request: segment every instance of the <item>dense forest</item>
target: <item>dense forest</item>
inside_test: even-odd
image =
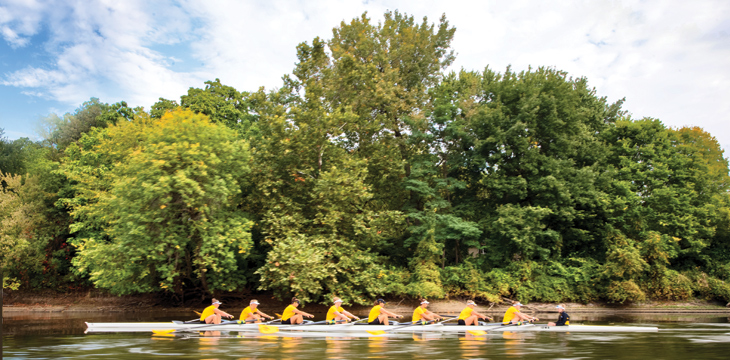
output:
[[[494,302],[505,296],[523,301],[557,301],[626,303],[654,299],[680,300],[697,297],[730,301],[730,206],[728,164],[716,139],[699,127],[669,128],[656,118],[632,119],[619,102],[598,97],[586,78],[574,78],[555,68],[445,72],[456,57],[451,45],[455,30],[443,16],[436,24],[397,12],[389,12],[376,24],[365,14],[333,29],[332,37],[299,44],[295,69],[273,90],[240,91],[215,79],[175,100],[161,99],[148,110],[91,99],[72,113],[44,118],[43,140],[9,140],[0,134],[0,264],[4,270],[3,288],[68,290],[93,287],[117,294],[163,293],[179,301],[246,290],[322,303],[336,295],[351,304],[364,304],[380,296],[444,298],[469,297]]]

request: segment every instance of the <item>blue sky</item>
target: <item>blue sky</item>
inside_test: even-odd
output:
[[[253,91],[262,86],[273,88],[281,85],[281,76],[291,71],[296,60],[296,44],[318,37],[330,38],[332,28],[365,12],[377,23],[385,10],[397,10],[436,22],[443,12],[457,30],[452,46],[458,57],[451,69],[483,70],[486,66],[502,72],[509,64],[517,71],[532,66],[553,66],[577,77],[585,76],[600,95],[614,101],[626,97],[624,107],[634,118],[655,117],[672,127],[700,126],[716,137],[725,150],[730,148],[730,15],[730,2],[717,0],[663,1],[570,0],[556,1],[525,0],[447,1],[368,1],[310,0],[306,1],[138,0],[112,1],[0,0],[0,125],[10,139],[26,136],[33,138],[39,117],[70,112],[92,96],[109,103],[125,100],[131,105],[149,107],[160,97],[177,100],[190,87],[202,87],[205,80],[217,79],[242,91]]]

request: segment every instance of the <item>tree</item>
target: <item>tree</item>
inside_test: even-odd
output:
[[[66,200],[76,221],[70,229],[77,234],[73,242],[77,249],[74,265],[79,273],[88,275],[96,286],[120,294],[166,291],[181,295],[199,288],[207,292],[222,290],[230,291],[244,285],[246,276],[237,270],[251,248],[250,232],[251,223],[238,208],[241,184],[248,170],[248,146],[230,130],[212,123],[204,116],[187,111],[177,110],[164,115],[158,120],[143,116],[102,129],[95,130],[67,149],[68,159],[61,170],[75,182],[76,197]]]
[[[44,243],[39,228],[44,221],[42,203],[42,193],[39,189],[37,177],[30,177],[23,181],[20,175],[7,174],[0,172],[0,182],[6,185],[0,189],[0,255],[0,266],[3,270],[3,288],[17,288],[21,281],[27,284],[31,274],[39,272],[43,256]]]
[[[153,118],[161,118],[166,112],[174,110],[180,106],[175,100],[168,100],[160,97],[158,102],[152,105],[150,112],[150,116]]]
[[[29,155],[35,145],[34,143],[27,138],[22,138],[11,141],[4,137],[4,132],[2,128],[0,128],[0,171],[1,171],[7,174],[14,174],[21,175],[25,174]]]
[[[241,93],[234,88],[222,84],[218,78],[213,81],[205,81],[206,85],[204,89],[194,88],[191,87],[186,95],[181,96],[181,100],[180,105],[184,108],[188,108],[197,113],[201,113],[209,116],[211,121],[225,125],[231,128],[246,131],[257,118],[256,114],[249,112],[252,105],[249,100],[248,93]],[[168,104],[167,100],[161,99],[162,100],[153,106],[156,112],[162,108],[167,108],[175,104],[174,102]]]

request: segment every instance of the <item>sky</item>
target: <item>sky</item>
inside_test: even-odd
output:
[[[142,0],[0,0],[0,126],[10,140],[25,136],[36,140],[40,117],[71,112],[93,96],[108,104],[124,100],[131,106],[150,107],[160,97],[177,100],[191,87],[204,87],[204,81],[216,79],[241,91],[256,91],[260,86],[271,89],[281,86],[281,76],[291,72],[296,61],[296,45],[316,38],[331,39],[333,28],[365,13],[377,24],[387,10],[395,10],[436,23],[443,13],[456,31],[452,46],[458,56],[449,71],[491,69],[502,72],[508,66],[517,71],[543,66],[554,67],[574,77],[587,77],[589,84],[612,103],[625,97],[624,107],[633,118],[652,117],[671,127],[700,126],[718,139],[724,150],[730,147],[730,0],[584,0],[518,0],[444,1],[416,0],[386,1],[308,0],[304,1]]]

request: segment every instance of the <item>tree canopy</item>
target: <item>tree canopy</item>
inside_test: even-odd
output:
[[[331,39],[316,38],[297,46],[297,62],[278,89],[240,91],[218,79],[190,89],[177,100],[160,99],[149,110],[129,108],[125,102],[108,105],[92,98],[73,113],[46,117],[44,141],[0,140],[0,208],[2,264],[11,270],[3,285],[33,287],[94,286],[118,294],[162,292],[179,298],[263,290],[281,298],[294,295],[305,301],[324,302],[336,295],[351,303],[365,304],[381,296],[445,298],[466,296],[496,302],[503,296],[524,301],[603,301],[622,303],[652,299],[680,300],[695,297],[730,300],[730,208],[728,159],[714,137],[699,127],[669,128],[656,118],[633,119],[623,107],[623,99],[613,102],[598,96],[587,80],[550,67],[446,72],[456,57],[451,45],[455,31],[443,15],[435,24],[395,10],[376,23],[366,14],[334,27]]]

